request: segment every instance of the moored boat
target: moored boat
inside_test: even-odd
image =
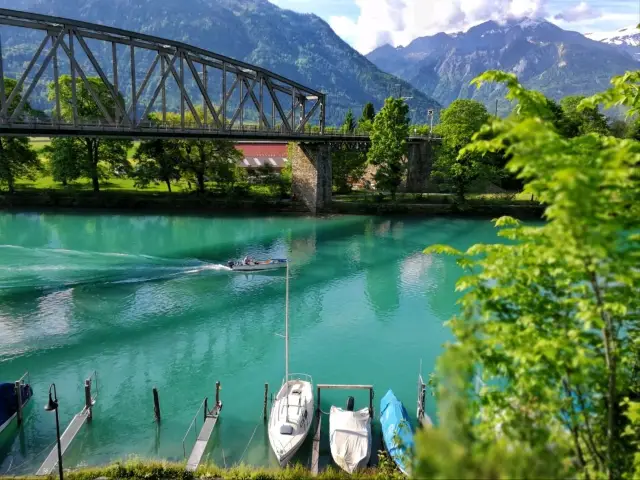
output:
[[[288,346],[289,338],[288,332],[289,314],[289,272],[287,267],[286,279],[285,328],[285,377],[282,386],[272,404],[268,427],[268,434],[271,447],[275,454],[281,467],[287,465],[303,443],[309,432],[313,417],[314,402],[312,377],[305,374],[289,374]]]
[[[372,449],[371,414],[369,407],[353,412],[353,397],[349,397],[348,405],[346,410],[335,406],[331,406],[329,423],[330,427],[330,446],[332,457],[338,466],[350,474],[359,469],[366,468],[370,458]]]
[[[274,269],[286,268],[288,261],[285,259],[254,260],[246,257],[243,261],[239,262],[229,261],[227,265],[231,270],[240,272],[259,271],[276,270]]]
[[[17,419],[18,403],[18,399],[15,383],[0,383],[0,433],[7,429]],[[23,409],[27,406],[33,394],[31,386],[27,383],[20,383],[22,407]]]
[[[408,414],[404,406],[390,389],[381,400],[380,409],[381,414],[380,419],[384,444],[391,457],[402,472],[406,475],[410,474],[414,442],[414,435],[409,418]]]

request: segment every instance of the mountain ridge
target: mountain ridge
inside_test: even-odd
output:
[[[490,21],[479,24],[464,32],[453,34],[440,33],[435,35],[417,38],[407,46],[390,49],[386,46],[380,47],[366,56],[383,70],[405,79],[425,93],[446,105],[458,98],[472,98],[489,105],[503,97],[505,89],[496,85],[486,85],[479,89],[471,88],[468,82],[481,73],[490,69],[498,69],[516,73],[525,86],[539,90],[554,99],[576,94],[588,95],[607,88],[610,77],[638,67],[629,55],[610,45],[594,41],[577,32],[567,31],[545,20],[526,18],[502,23]],[[511,108],[504,100],[499,110],[503,113]]]

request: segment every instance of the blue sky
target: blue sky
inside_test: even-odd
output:
[[[415,38],[443,31],[450,32],[464,30],[474,25],[490,19],[500,20],[508,16],[524,16],[543,17],[566,29],[579,31],[583,33],[607,31],[612,31],[640,23],[640,0],[407,0],[270,0],[280,7],[306,13],[314,13],[326,20],[341,37],[363,53],[383,44],[405,45]]]

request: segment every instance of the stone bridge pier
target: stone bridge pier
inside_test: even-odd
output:
[[[422,141],[414,141],[408,144],[407,169],[406,192],[411,193],[424,193],[433,167],[434,155],[434,150],[435,146],[433,141],[426,139]]]
[[[321,213],[330,206],[332,194],[332,168],[330,143],[294,143],[290,151],[292,166],[292,190],[295,198],[302,201],[313,214]]]

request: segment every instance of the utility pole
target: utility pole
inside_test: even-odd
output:
[[[429,109],[428,111],[428,115],[430,122],[430,130],[429,134],[431,138],[432,137],[433,129],[433,125],[434,111],[433,109]]]
[[[498,117],[498,101],[500,100],[496,99],[495,110],[495,116]]]

